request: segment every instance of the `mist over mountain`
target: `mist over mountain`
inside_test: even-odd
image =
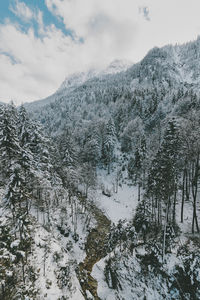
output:
[[[43,106],[51,102],[53,102],[60,97],[67,94],[72,91],[77,87],[81,85],[87,81],[96,77],[101,78],[106,75],[111,74],[115,74],[126,70],[132,64],[128,61],[122,60],[115,60],[104,69],[96,69],[94,68],[84,72],[75,73],[68,76],[67,76],[55,94],[46,98],[46,99],[39,100],[34,102],[25,104],[25,106],[30,107],[34,107],[36,103],[36,107],[38,108],[38,106]]]
[[[117,60],[112,63],[106,69],[101,71],[93,69],[86,72],[72,74],[65,79],[56,93],[49,97],[39,102],[41,103],[45,103],[45,106],[49,102],[59,101],[62,97],[66,97],[66,95],[71,94],[76,88],[80,87],[84,84],[88,87],[88,91],[92,89],[92,83],[95,90],[95,85],[99,86],[100,84],[103,87],[105,80],[109,81],[105,84],[112,86],[114,84],[123,85],[127,88],[128,85],[131,91],[133,91],[138,88],[162,88],[160,87],[169,88],[181,88],[197,90],[200,84],[199,71],[199,53],[200,41],[199,37],[196,41],[187,43],[188,44],[173,46],[169,45],[162,48],[153,48],[140,63],[135,64],[131,66],[131,63]],[[31,107],[37,103],[38,107],[40,104],[36,100],[36,102],[26,105]]]
[[[200,147],[200,37],[196,40],[182,45],[168,45],[162,48],[154,48],[137,64],[116,60],[105,69],[76,73],[67,77],[56,92],[45,99],[26,104],[17,109],[12,105],[0,106],[0,124],[1,186],[0,205],[1,231],[0,269],[1,287],[0,294],[2,299],[56,299],[60,300],[71,299],[77,300],[86,299],[121,299],[132,300],[189,299],[194,300],[200,298],[200,257],[199,253],[200,239],[199,233],[200,209],[199,189],[200,179],[199,167]]]

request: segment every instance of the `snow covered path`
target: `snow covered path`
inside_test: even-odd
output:
[[[131,184],[131,181],[127,180],[123,183],[116,183],[116,172],[111,173],[113,174],[108,175],[106,170],[101,170],[98,174],[98,188],[95,194],[90,197],[95,200],[95,203],[114,224],[117,224],[121,220],[130,220],[133,218],[138,202],[138,187]],[[108,192],[109,196],[105,195],[107,194],[102,191]],[[141,191],[142,194],[142,188]]]

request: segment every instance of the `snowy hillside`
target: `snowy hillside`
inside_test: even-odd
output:
[[[200,38],[185,45],[169,46],[152,49],[141,62],[131,66],[127,62],[115,61],[105,70],[93,70],[68,76],[55,94],[45,99],[17,108],[13,105],[0,106],[0,281],[0,299],[7,300],[25,299],[30,300],[65,300],[69,299],[80,300],[159,300],[163,299],[176,300],[193,300],[200,299],[200,257],[199,253],[200,241],[200,199],[199,195],[200,173],[200,95],[199,91],[200,85]]]
[[[84,72],[75,73],[68,76],[65,79],[57,91],[53,95],[41,100],[30,103],[25,104],[25,107],[30,110],[38,109],[39,107],[44,106],[51,103],[56,101],[63,97],[66,97],[69,93],[73,92],[76,88],[80,86],[89,80],[96,78],[104,78],[104,76],[111,74],[116,74],[127,70],[132,64],[131,62],[123,60],[115,60],[104,69],[96,69],[94,68]]]
[[[127,61],[117,60],[115,60],[103,70],[99,69],[90,69],[90,70],[86,72],[76,73],[71,75],[67,77],[66,78],[58,90],[59,91],[73,87],[73,88],[77,87],[81,85],[87,81],[91,79],[96,77],[101,78],[106,75],[110,74],[114,74],[119,73],[123,71],[126,71],[131,65],[131,63]]]

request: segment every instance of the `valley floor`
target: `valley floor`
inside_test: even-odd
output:
[[[144,243],[142,236],[135,237],[133,250],[129,252],[130,242],[125,241],[108,250],[111,229],[111,225],[117,228],[121,221],[124,230],[135,214],[138,201],[138,188],[133,186],[127,179],[116,186],[115,174],[109,175],[102,169],[99,173],[97,189],[89,191],[88,200],[80,194],[71,199],[71,203],[66,201],[69,195],[65,194],[59,199],[58,205],[50,207],[50,212],[38,211],[35,207],[31,208],[32,230],[32,247],[27,263],[27,271],[33,268],[34,280],[26,279],[24,290],[26,300],[63,300],[67,299],[76,300],[88,299],[103,300],[127,300],[196,299],[188,296],[186,292],[180,293],[181,287],[176,287],[180,279],[177,274],[180,269],[185,269],[189,262],[192,263],[189,275],[195,283],[200,280],[200,264],[199,257],[192,257],[200,244],[198,236],[191,235],[191,203],[186,203],[184,213],[184,223],[180,224],[180,205],[178,204],[176,209],[177,219],[181,232],[172,242],[171,252],[166,254],[164,262],[158,254],[157,261],[157,266],[153,265],[153,260],[144,264],[140,262],[156,250],[151,240]],[[1,222],[7,222],[5,211],[1,204]],[[1,189],[1,200],[5,191]],[[185,254],[183,250],[185,246]]]

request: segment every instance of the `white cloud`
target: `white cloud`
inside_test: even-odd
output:
[[[56,15],[63,18],[65,24],[67,28],[71,28],[75,31],[77,35],[82,37],[87,38],[93,26],[99,26],[99,30],[102,24],[102,30],[105,26],[104,20],[109,20],[115,23],[120,22],[118,23],[127,22],[128,24],[133,23],[138,19],[138,7],[141,2],[141,0],[90,0],[83,0],[85,1],[77,0],[64,0],[66,1],[58,0],[46,0],[46,3],[49,9]]]
[[[25,101],[38,99],[54,92],[58,87],[67,73],[67,65],[71,72],[72,70],[72,64],[75,71],[77,70],[76,65],[79,63],[72,60],[74,50],[78,56],[77,50],[71,38],[65,36],[53,26],[46,28],[46,35],[41,38],[36,37],[32,29],[25,33],[21,31],[12,24],[8,24],[0,26],[0,41],[1,39],[0,51],[4,53],[9,53],[17,63],[15,63],[5,54],[0,55],[0,64],[1,68],[0,79],[0,86],[1,96],[0,100],[6,99],[7,100],[14,99],[12,100]],[[8,83],[10,84],[10,88],[8,88]]]
[[[103,47],[105,40],[105,35],[109,35],[109,42],[116,50],[117,54],[125,55],[129,58],[136,60],[140,59],[146,52],[150,48],[157,45],[159,46],[169,43],[184,42],[196,38],[200,31],[200,20],[199,16],[200,10],[200,1],[198,0],[132,0],[55,0],[45,0],[48,7],[55,15],[63,18],[66,28],[72,28],[78,36],[83,37],[87,43],[91,39]],[[119,45],[127,41],[127,45],[124,45],[122,53],[116,47],[116,40],[119,41]],[[139,8],[142,8],[143,14],[139,13]],[[146,21],[149,16],[151,17],[151,22]],[[97,27],[98,31],[93,30]],[[117,28],[113,31],[113,27]]]
[[[83,70],[92,65],[102,66],[117,58],[125,58],[136,62],[144,56],[149,49],[155,46],[160,46],[170,43],[185,42],[196,38],[200,31],[200,0],[194,0],[80,0],[45,0],[48,9],[65,23],[66,28],[74,33],[74,37],[67,36],[53,25],[45,26],[43,22],[43,12],[31,9],[21,1],[16,0],[15,14],[30,23],[30,28],[27,33],[21,31],[20,27],[10,21],[0,25],[0,66],[1,70],[0,77],[0,100],[18,99],[24,101],[33,100],[47,96],[55,91],[67,75],[73,72]],[[36,36],[31,25],[31,18],[38,23],[40,37]],[[139,10],[140,6],[142,9],[140,14]],[[146,19],[150,15],[150,21]]]
[[[15,0],[14,6],[12,5],[10,5],[10,9],[14,14],[20,18],[21,18],[27,21],[32,20],[30,19],[34,18],[34,14],[30,8],[29,10],[29,7],[23,2],[18,1],[20,0]]]
[[[88,47],[89,52],[93,47],[95,57],[100,55],[104,62],[109,61],[113,57],[126,57],[129,52],[135,47],[135,37],[137,34],[137,29],[138,23],[142,23],[146,22],[144,18],[138,14],[138,6],[141,0],[84,0],[63,1],[57,0],[46,0],[46,3],[50,11],[57,16],[62,18],[67,29],[72,29],[76,36],[83,38],[85,43]]]

